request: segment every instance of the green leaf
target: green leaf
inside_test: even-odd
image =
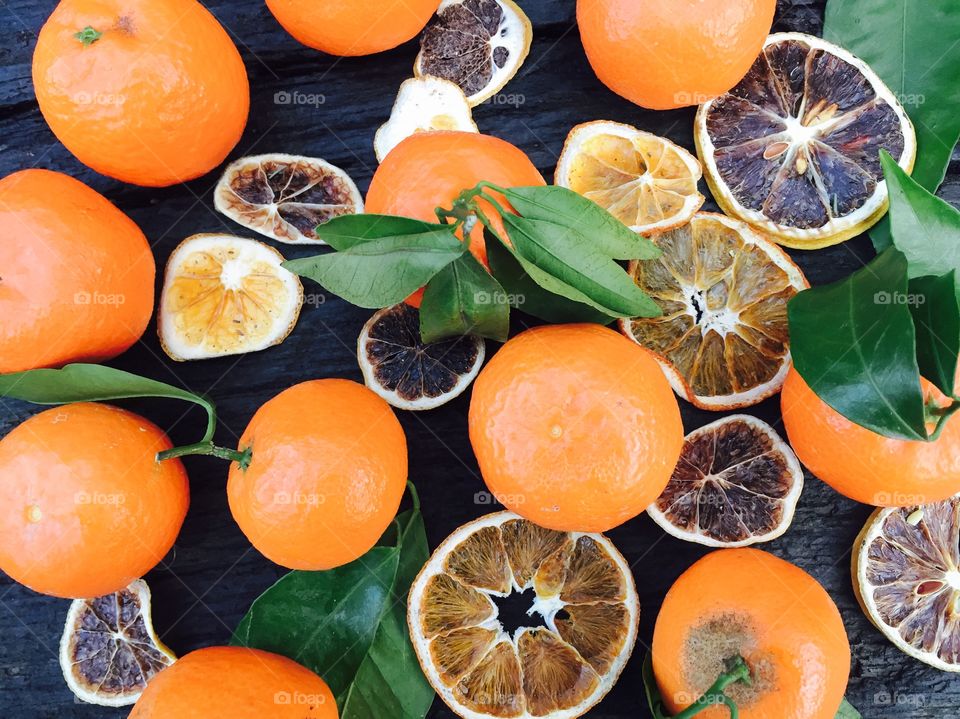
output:
[[[654,719],[669,719],[663,703],[662,697],[653,672],[652,663],[652,653],[648,652],[645,658],[642,669],[642,678],[647,704]]]
[[[912,278],[930,275],[939,276],[950,270],[960,270],[960,211],[925,189],[903,171],[886,151],[881,151],[881,160],[890,195],[890,209],[889,213],[893,243],[905,254],[908,264],[908,276]]]
[[[206,410],[208,417],[208,426],[202,442],[212,441],[216,426],[216,409],[214,404],[204,397],[171,385],[107,366],[92,364],[77,363],[68,365],[61,369],[37,369],[0,375],[0,396],[46,405],[151,397],[177,399],[197,404]]]
[[[636,284],[626,271],[611,258],[592,245],[589,240],[578,232],[552,222],[531,219],[504,214],[502,220],[515,250],[514,254],[534,281],[544,288],[578,302],[586,303],[612,317],[657,317],[662,311]],[[572,287],[576,292],[566,291]]]
[[[830,285],[806,290],[793,297],[788,306],[791,346],[795,368],[816,394],[839,413],[855,423],[890,437],[915,440],[927,440],[923,398],[919,378],[913,320],[907,304],[907,263],[903,253],[891,247],[865,267],[844,280]]]
[[[456,238],[450,226],[417,234],[393,235],[365,241],[338,252],[284,262],[283,266],[290,271],[315,281],[331,292],[358,306],[375,309],[397,304],[422,287],[439,271],[466,252],[466,245]]]
[[[420,309],[421,336],[424,342],[433,342],[441,339],[472,334],[503,342],[507,339],[509,332],[509,298],[500,283],[469,253],[465,253],[436,274],[426,286]]]
[[[909,305],[913,318],[916,332],[917,358],[920,374],[936,385],[946,396],[952,396],[960,351],[960,300],[957,293],[956,272],[952,271],[943,276],[914,278],[909,285]]]
[[[399,216],[368,214],[343,215],[319,225],[315,230],[319,238],[338,251],[343,251],[362,243],[372,240],[395,236],[426,234],[437,232],[449,232],[449,226]]]
[[[558,186],[530,186],[532,187],[498,188],[518,214],[527,219],[538,220],[559,224],[582,235],[599,250],[613,259],[627,260],[634,259],[656,259],[662,252],[653,242],[631,230],[605,209],[594,202],[569,189]]]
[[[854,708],[846,698],[844,698],[835,716],[835,719],[862,719],[862,716],[858,710]]]

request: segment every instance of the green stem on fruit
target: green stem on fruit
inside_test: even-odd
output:
[[[749,685],[751,681],[750,669],[745,660],[738,655],[727,662],[727,668],[701,697],[681,712],[673,716],[672,719],[688,719],[711,707],[723,704],[728,707],[731,719],[739,719],[739,713],[737,705],[730,697],[725,694],[725,689],[732,684],[739,682]]]
[[[204,456],[212,456],[233,462],[237,462],[243,471],[249,467],[253,454],[251,446],[242,451],[218,446],[211,441],[202,441],[197,443],[174,448],[160,452],[157,456],[158,462],[174,458],[199,455]]]
[[[936,423],[933,432],[929,434],[928,441],[936,441],[940,436],[947,422],[952,415],[960,409],[960,400],[953,396],[951,404],[945,407],[941,407],[932,403],[926,403],[924,409],[927,422],[931,422]]]
[[[74,34],[75,38],[81,41],[84,46],[87,47],[99,40],[103,33],[90,26],[86,26],[84,29]]]

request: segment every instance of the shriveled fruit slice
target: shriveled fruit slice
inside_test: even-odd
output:
[[[496,512],[460,527],[437,548],[412,585],[408,600],[408,621],[417,656],[431,685],[456,714],[467,719],[491,717],[569,719],[581,716],[603,698],[617,680],[632,651],[636,638],[640,608],[633,577],[625,560],[608,539],[601,534],[567,533],[544,529],[510,512]]]
[[[685,224],[703,204],[704,196],[696,189],[703,172],[699,161],[683,148],[666,139],[621,123],[606,121],[596,121],[575,126],[568,135],[556,171],[555,183],[587,197],[606,209],[634,231],[645,234],[660,232]]]
[[[363,199],[356,185],[345,171],[321,159],[276,153],[241,158],[228,166],[215,188],[214,201],[217,210],[241,225],[280,242],[295,244],[324,244],[315,231],[317,226],[339,216],[364,212]]]
[[[281,266],[285,259],[275,249],[259,241],[221,234],[199,234],[185,239],[172,253],[167,264],[158,315],[158,330],[162,347],[171,358],[178,361],[201,359],[258,351],[280,343],[289,335],[296,323],[303,303],[303,287],[298,277]]]
[[[421,36],[421,49],[413,68],[417,77],[434,76],[454,82],[462,89],[472,107],[480,104],[501,90],[516,74],[529,52],[532,40],[532,23],[513,0],[444,0]]]
[[[421,338],[418,309],[402,303],[379,311],[365,324],[358,338],[358,360],[367,386],[396,408],[410,410],[427,410],[441,406],[462,394],[477,376],[485,358],[485,345],[482,338],[470,335],[425,344]]]
[[[66,682],[75,695],[84,702],[106,706],[122,706],[134,704],[152,677],[175,661],[176,657],[158,638],[152,624],[151,613],[151,595],[148,585],[142,580],[136,580],[122,591],[92,599],[74,600],[69,609],[60,646],[60,663]]]
[[[903,652],[942,671],[960,672],[960,528],[960,495],[941,502],[900,508],[884,508],[876,510],[866,523],[853,548],[852,567],[854,589],[865,613],[884,635]]]
[[[847,51],[820,38],[798,33],[782,33],[769,36],[763,51],[742,81],[732,91],[701,106],[695,120],[695,140],[713,196],[724,211],[757,226],[785,245],[806,250],[828,246],[853,237],[875,224],[888,209],[888,194],[879,159],[880,149],[886,149],[906,171],[912,171],[917,149],[914,127],[898,100],[867,65]]]
[[[808,285],[803,273],[780,248],[742,222],[714,213],[697,213],[688,225],[660,234],[653,239],[663,252],[660,259],[631,263],[631,271],[637,283],[663,309],[662,317],[624,319],[619,323],[624,334],[655,353],[675,392],[700,408],[724,411],[755,404],[779,391],[791,364],[788,333],[787,302]]]
[[[401,85],[389,119],[375,134],[374,149],[378,162],[382,162],[388,153],[404,139],[419,132],[444,131],[480,132],[472,117],[471,107],[460,87],[450,81],[436,77],[426,76],[406,80]]]
[[[790,527],[803,485],[803,470],[791,448],[769,425],[749,415],[731,415],[702,427],[687,435],[679,462],[664,492],[648,510],[648,514],[668,533],[681,539],[713,547],[739,547],[772,540],[782,535]]]

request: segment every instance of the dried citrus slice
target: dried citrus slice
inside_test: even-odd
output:
[[[514,0],[442,0],[434,17],[428,24],[421,37],[421,49],[414,66],[415,76],[420,77],[429,75],[446,79],[456,83],[466,95],[471,106],[480,104],[501,90],[516,74],[529,52],[532,40],[532,23]]]
[[[732,415],[704,426],[687,435],[679,462],[664,492],[648,510],[648,514],[668,533],[678,538],[712,547],[739,547],[772,540],[782,535],[790,526],[803,486],[803,470],[793,451],[769,425],[749,415]]]
[[[325,244],[314,232],[317,226],[338,216],[363,212],[363,199],[356,185],[346,172],[322,159],[274,153],[241,158],[229,165],[215,188],[214,199],[216,209],[241,225],[280,242],[295,244]]]
[[[367,386],[396,408],[410,410],[428,410],[442,405],[461,395],[477,376],[485,358],[485,345],[483,339],[472,335],[425,343],[421,340],[419,310],[406,304],[402,303],[378,311],[365,324],[358,338],[358,360]]]
[[[148,585],[142,580],[136,580],[122,591],[92,599],[73,600],[69,609],[60,646],[60,662],[66,682],[75,695],[82,701],[105,706],[122,706],[134,704],[152,677],[175,661],[176,657],[158,638],[152,624],[151,613],[151,595]]]
[[[158,315],[158,329],[162,348],[172,359],[179,361],[201,359],[258,351],[282,342],[292,330],[299,316],[303,301],[303,287],[298,277],[281,266],[285,259],[275,249],[259,241],[221,234],[198,234],[184,240],[172,253],[167,264]]]
[[[713,196],[724,211],[759,227],[789,247],[812,249],[835,244],[865,231],[879,220],[889,205],[878,152],[885,148],[906,171],[911,171],[917,153],[914,127],[896,97],[867,65],[843,49],[817,37],[796,33],[782,33],[769,36],[763,52],[743,80],[730,92],[701,106],[695,120],[695,140]]]
[[[634,647],[640,608],[632,574],[624,558],[607,538],[599,534],[567,533],[544,529],[508,511],[487,515],[459,528],[438,547],[411,587],[408,602],[408,620],[417,656],[431,685],[454,712],[467,719],[490,717],[572,719],[585,713],[605,696],[617,679]]]
[[[624,334],[655,353],[674,391],[701,409],[726,410],[753,405],[779,391],[791,364],[788,335],[787,302],[799,291],[808,286],[804,275],[783,250],[740,221],[715,213],[697,213],[689,224],[653,237],[662,252],[660,259],[632,263],[630,269],[638,285],[663,309],[663,317],[624,319],[619,323]]]
[[[867,616],[893,644],[909,655],[943,671],[960,672],[960,536],[960,495],[937,503],[899,508],[884,508],[874,511],[854,544],[852,568],[854,589]]]
[[[428,76],[420,78],[411,78],[402,83],[388,121],[378,129],[373,143],[378,162],[382,162],[388,153],[404,139],[416,133],[428,131],[447,131],[480,132],[473,120],[471,108],[462,90],[454,83],[440,78]]]
[[[683,148],[666,139],[621,123],[606,121],[596,121],[575,126],[568,135],[556,171],[555,183],[570,189],[594,201],[606,209],[634,231],[645,234],[664,231],[685,224],[703,204],[705,198],[696,188],[703,171],[699,161]]]

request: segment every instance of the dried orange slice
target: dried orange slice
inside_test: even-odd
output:
[[[417,77],[434,76],[454,82],[462,89],[471,106],[476,106],[499,92],[516,74],[529,52],[532,40],[532,23],[514,0],[442,0],[434,17],[428,24],[421,37],[421,48],[413,69]]]
[[[375,136],[374,147],[378,162],[382,162],[388,153],[404,139],[419,132],[438,131],[480,132],[473,119],[471,108],[462,90],[454,83],[440,78],[428,76],[408,79],[401,84],[389,120],[379,128]]]
[[[648,510],[648,514],[668,533],[680,539],[714,547],[739,547],[772,540],[782,535],[790,526],[803,486],[803,470],[791,448],[769,425],[749,415],[732,415],[699,428],[686,436],[680,459],[664,492]]]
[[[960,532],[960,495],[937,503],[899,508],[884,508],[876,510],[866,523],[853,548],[852,569],[854,589],[865,613],[883,634],[903,652],[942,671],[960,672]]]
[[[798,33],[782,33],[769,36],[763,51],[742,81],[732,91],[701,106],[695,120],[695,140],[709,185],[718,204],[728,214],[751,223],[786,246],[813,249],[835,244],[865,231],[880,219],[888,208],[888,195],[878,152],[885,148],[907,172],[912,171],[917,149],[915,131],[900,102],[868,66],[847,51],[820,38]]]
[[[656,354],[667,377],[676,393],[702,409],[726,410],[753,405],[779,391],[791,364],[788,333],[787,302],[808,284],[802,272],[782,249],[740,221],[715,213],[697,213],[689,224],[653,237],[663,254],[656,260],[631,263],[630,270],[639,286],[662,308],[663,317],[626,319],[619,322],[622,332]]]
[[[214,201],[217,210],[243,226],[280,242],[295,244],[325,244],[315,232],[317,226],[338,216],[364,212],[363,199],[356,185],[346,172],[322,159],[274,153],[241,158],[229,165],[215,188]]]
[[[699,161],[686,150],[666,139],[621,123],[606,121],[595,121],[575,126],[566,139],[555,174],[556,184],[570,189],[596,202],[636,232],[647,234],[661,232],[685,224],[703,204],[704,196],[696,189],[703,172]]]
[[[510,512],[498,512],[460,527],[438,547],[411,587],[408,603],[408,620],[415,649],[426,676],[439,695],[456,714],[467,719],[491,717],[572,719],[585,713],[605,696],[617,679],[634,647],[640,608],[632,575],[626,561],[607,538],[599,534],[567,533],[544,529]]]
[[[172,253],[167,264],[158,315],[158,330],[162,347],[171,358],[178,361],[201,359],[258,351],[282,342],[295,327],[303,302],[303,287],[298,277],[281,266],[285,259],[275,249],[259,241],[221,234],[199,234],[185,239]]]
[[[158,638],[152,624],[151,611],[151,595],[148,585],[142,580],[137,580],[121,591],[93,599],[74,600],[69,609],[60,646],[59,658],[64,677],[71,690],[83,702],[114,707],[134,704],[152,677],[175,661],[176,657]]]

